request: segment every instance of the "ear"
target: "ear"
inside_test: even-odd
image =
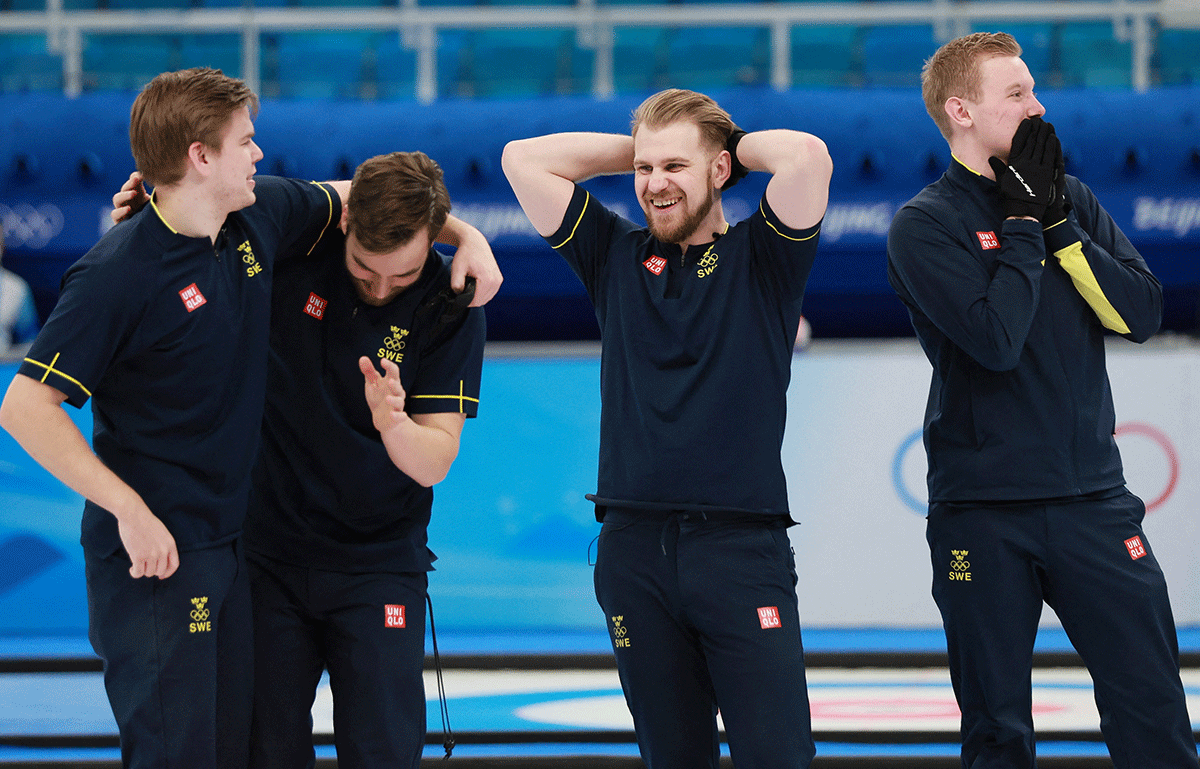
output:
[[[190,166],[203,175],[207,177],[211,162],[210,151],[201,141],[195,141],[188,147],[188,162]]]
[[[950,120],[952,125],[956,125],[962,128],[969,128],[973,126],[973,118],[970,113],[967,103],[960,97],[949,97],[944,105],[944,109]]]
[[[339,227],[344,234],[348,234],[348,216],[349,204],[343,204],[339,223]]]
[[[732,161],[728,150],[722,149],[715,158],[713,164],[713,185],[715,189],[720,190],[731,175],[732,169]]]

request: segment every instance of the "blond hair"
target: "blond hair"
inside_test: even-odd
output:
[[[180,181],[184,177],[189,149],[195,141],[213,150],[220,150],[223,133],[233,113],[244,107],[249,108],[252,118],[258,109],[257,97],[243,81],[224,75],[221,71],[208,68],[195,68],[160,74],[145,86],[132,105],[130,123],[130,144],[137,168],[147,182],[153,185],[168,185]]]
[[[648,98],[633,112],[631,122],[631,135],[635,137],[639,128],[643,126],[653,129],[660,129],[682,121],[694,123],[700,130],[701,140],[704,145],[717,150],[723,149],[729,137],[737,128],[730,115],[708,96],[693,91],[680,89],[668,89],[655,94]]]
[[[951,135],[951,121],[945,110],[946,101],[952,97],[977,99],[982,78],[979,65],[981,61],[996,57],[1021,55],[1022,48],[1011,35],[1002,32],[994,33],[978,32],[955,39],[943,45],[926,62],[921,72],[922,93],[926,109],[945,138],[949,139]]]

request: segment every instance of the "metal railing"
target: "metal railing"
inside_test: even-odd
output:
[[[402,44],[416,53],[415,98],[428,103],[437,97],[437,52],[438,31],[495,28],[574,28],[579,46],[594,50],[591,93],[600,99],[613,96],[613,27],[691,27],[760,26],[771,29],[770,84],[781,91],[792,86],[790,29],[799,25],[932,25],[937,40],[945,41],[970,31],[973,22],[1092,22],[1111,21],[1114,39],[1131,44],[1131,85],[1140,92],[1150,88],[1154,25],[1169,17],[1171,23],[1200,26],[1200,4],[1190,0],[1077,0],[1073,2],[970,1],[878,2],[644,5],[609,5],[581,0],[576,5],[457,7],[427,7],[408,0],[395,7],[326,8],[243,8],[223,9],[67,11],[60,0],[47,0],[47,10],[0,12],[0,33],[45,33],[50,51],[62,55],[65,94],[78,95],[83,89],[82,47],[85,33],[240,33],[243,80],[260,92],[260,34],[308,30],[400,31]]]

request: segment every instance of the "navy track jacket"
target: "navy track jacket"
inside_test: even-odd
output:
[[[934,369],[924,422],[930,502],[1051,499],[1076,496],[1119,487],[1125,482],[1114,436],[1115,416],[1105,364],[1105,328],[1139,343],[1157,332],[1162,318],[1162,286],[1086,185],[1068,175],[1066,197],[1072,209],[1066,220],[1044,230],[1039,221],[1005,220],[997,184],[954,160],[948,172],[902,207],[894,219],[888,237],[888,279],[908,308],[919,340]]]

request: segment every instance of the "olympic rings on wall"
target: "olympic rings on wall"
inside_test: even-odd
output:
[[[1151,425],[1138,422],[1128,422],[1116,426],[1115,434],[1118,438],[1124,435],[1139,435],[1147,438],[1160,448],[1167,462],[1168,476],[1164,487],[1157,495],[1145,502],[1147,513],[1151,512],[1162,506],[1173,493],[1179,478],[1179,459],[1175,448],[1169,437],[1161,430]],[[925,499],[927,495],[923,493],[918,494],[911,490],[905,480],[903,470],[904,463],[909,453],[916,446],[920,446],[922,439],[922,429],[917,429],[904,438],[896,450],[892,463],[892,476],[894,488],[898,497],[905,506],[923,516],[928,513],[928,505]]]

